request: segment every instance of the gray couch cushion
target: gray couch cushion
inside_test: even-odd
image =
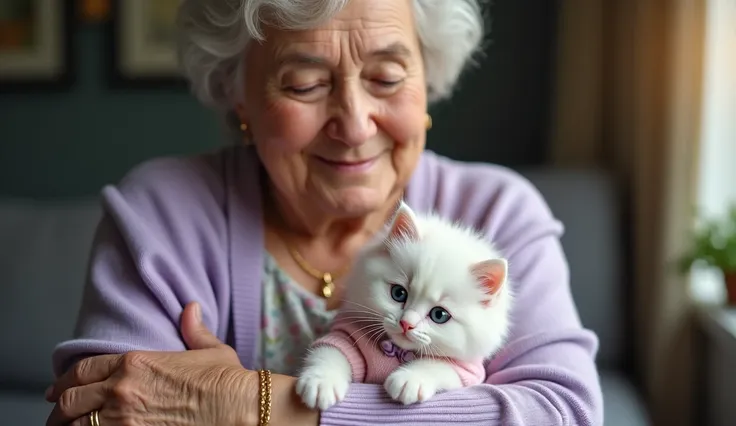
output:
[[[53,408],[53,404],[49,403],[45,401],[42,394],[9,393],[0,391],[0,416],[2,420],[0,424],[11,426],[41,426],[46,424],[46,420],[48,416]]]
[[[4,342],[0,355],[0,387],[41,391],[52,381],[51,352],[55,345],[71,336],[81,297],[87,260],[93,234],[99,220],[98,202],[75,201],[34,203],[28,201],[0,200],[0,279],[2,283],[2,296],[0,300],[0,323],[7,326],[0,328],[0,342]]]
[[[604,426],[650,426],[650,421],[640,396],[636,390],[626,377],[620,374],[608,371],[601,372],[601,382],[603,390],[604,410]]]
[[[597,361],[602,368],[620,368],[623,363],[622,358],[626,350],[624,329],[625,319],[622,261],[621,251],[622,247],[619,204],[613,183],[604,173],[593,171],[534,170],[523,173],[542,193],[554,214],[566,227],[561,241],[569,263],[572,292],[584,325],[596,332],[600,340],[600,349]]]

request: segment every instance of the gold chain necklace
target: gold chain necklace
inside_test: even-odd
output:
[[[299,266],[303,270],[315,278],[322,281],[322,294],[325,299],[329,299],[334,293],[335,287],[334,280],[347,271],[350,267],[350,265],[346,266],[336,274],[333,274],[329,272],[322,272],[313,267],[303,258],[299,252],[284,241],[284,242],[292,257]],[[401,197],[395,207],[393,213],[395,214],[401,204],[403,196]]]
[[[289,251],[293,258],[302,269],[313,277],[322,281],[322,294],[325,299],[329,299],[334,294],[335,286],[334,281],[338,276],[347,271],[348,267],[344,267],[336,276],[329,272],[322,272],[308,264],[298,251],[287,245]]]

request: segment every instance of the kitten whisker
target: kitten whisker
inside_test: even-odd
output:
[[[357,339],[355,341],[353,345],[353,346],[357,345],[360,339],[369,335],[368,340],[369,345],[372,343],[374,338],[376,338],[376,340],[382,336],[384,332],[383,328],[382,327],[378,329],[373,329],[373,330],[365,333]]]
[[[404,270],[403,268],[399,268],[398,272],[402,281],[406,283],[410,281],[408,274]]]
[[[440,354],[442,356],[446,358],[453,358],[449,356],[440,348],[436,348],[436,349]]]
[[[353,346],[357,346],[360,340],[364,338],[370,343],[371,342],[373,337],[377,336],[379,337],[383,335],[382,330],[378,329],[375,329],[367,331],[354,340],[352,344]]]
[[[417,340],[419,344],[424,345],[428,345],[431,343],[431,339],[425,334],[421,332],[415,332],[413,335],[416,340]]]
[[[432,347],[432,350],[435,357],[435,359],[447,359],[448,357],[444,355],[440,349],[436,347]]]
[[[345,299],[341,300],[342,303],[348,303],[362,308],[369,312],[373,313],[380,316],[384,316],[381,313],[374,309],[359,303]]]
[[[375,317],[363,316],[359,316],[341,315],[341,317],[352,320],[369,321],[381,322],[381,318]]]
[[[353,306],[345,307],[341,308],[341,312],[361,312],[374,315],[380,316],[383,315],[379,312],[367,307],[365,307],[361,305],[356,305],[358,306]]]
[[[381,332],[372,334],[369,338],[368,342],[370,347],[371,346],[376,345],[378,344],[378,340],[382,338],[384,335],[384,333],[382,329]]]
[[[436,359],[433,353],[432,348],[430,345],[423,344],[420,348],[422,352],[424,357],[432,360]]]
[[[352,338],[356,333],[359,333],[364,330],[368,329],[369,331],[378,328],[382,328],[382,325],[373,323],[362,327],[352,332],[352,333],[348,336]]]
[[[441,357],[447,362],[457,365],[457,360],[456,362],[455,358],[448,355],[442,350],[439,348],[435,348],[440,354]]]
[[[348,314],[352,313],[353,314],[358,314],[370,316],[375,317],[384,317],[381,314],[370,311],[358,309],[346,309],[342,311],[341,310],[340,315]]]

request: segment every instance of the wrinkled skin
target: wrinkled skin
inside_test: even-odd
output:
[[[166,426],[203,425],[208,424],[227,425],[242,424],[244,418],[255,417],[257,394],[257,373],[242,368],[234,349],[220,342],[198,319],[198,306],[192,304],[187,306],[182,316],[182,333],[190,350],[182,352],[132,352],[125,354],[105,355],[88,358],[79,362],[64,375],[59,378],[47,394],[47,400],[57,403],[47,421],[48,426],[72,425],[77,426],[89,426],[88,412],[100,409],[99,419],[101,425],[109,426],[124,425]]]

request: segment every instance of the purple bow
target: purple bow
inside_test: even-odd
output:
[[[403,349],[398,346],[389,339],[381,341],[380,345],[385,355],[391,357],[395,357],[402,363],[408,362],[415,359],[415,355],[412,351]]]

